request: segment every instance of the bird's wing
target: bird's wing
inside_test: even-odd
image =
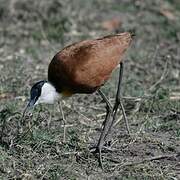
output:
[[[100,39],[83,41],[72,45],[65,48],[56,55],[51,62],[49,66],[49,73],[48,71],[49,80],[54,82],[54,83],[58,81],[59,86],[63,84],[65,86],[72,89],[76,92],[80,92],[80,91],[88,93],[88,92],[92,92],[105,83],[110,76],[114,68],[121,62],[123,54],[129,46],[131,39],[131,35],[128,33],[122,33],[117,35],[112,36],[108,36]]]

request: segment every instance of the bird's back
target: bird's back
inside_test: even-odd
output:
[[[55,85],[56,89],[60,92],[64,90],[64,89],[68,89],[74,93],[91,93],[101,86],[107,81],[111,74],[113,70],[122,60],[122,56],[129,46],[131,41],[131,37],[130,33],[123,33],[115,35],[109,36],[99,39],[91,40],[87,40],[76,43],[66,47],[55,55],[49,66],[48,74],[48,78],[51,83]]]

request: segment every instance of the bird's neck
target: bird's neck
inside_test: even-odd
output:
[[[41,92],[41,94],[38,100],[39,102],[37,103],[43,103],[52,104],[57,100],[59,99],[59,94],[56,90],[56,89],[50,82],[46,82],[42,87]]]

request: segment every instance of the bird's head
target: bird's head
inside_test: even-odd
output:
[[[30,108],[34,107],[36,105],[41,103],[52,104],[58,99],[59,95],[56,90],[54,86],[52,84],[45,80],[41,80],[43,81],[36,82],[32,87],[30,91],[30,99],[28,104],[26,108],[25,107],[25,111]]]

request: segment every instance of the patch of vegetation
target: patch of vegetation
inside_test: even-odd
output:
[[[9,1],[1,0],[0,7],[0,18],[1,22],[0,33],[0,133],[0,179],[125,179],[179,179],[179,172],[178,168],[179,156],[147,161],[141,160],[162,155],[179,153],[180,120],[179,83],[180,85],[179,36],[180,5],[178,0],[154,0],[150,1],[128,0],[94,0],[86,1],[82,0],[72,1],[68,0],[62,1],[57,0],[29,1],[19,0]],[[90,148],[97,143],[100,132],[100,128],[105,116],[105,105],[98,94],[88,95],[77,95],[66,100],[63,107],[66,119],[66,131],[64,131],[64,124],[57,104],[37,106],[34,110],[25,116],[24,121],[20,119],[28,98],[30,86],[37,80],[46,79],[47,75],[47,67],[54,54],[66,45],[88,38],[94,38],[123,31],[134,30],[136,35],[131,47],[124,57],[125,67],[122,88],[123,99],[131,130],[132,136],[127,136],[124,123],[119,110],[117,119],[118,123],[112,130],[112,151],[103,152],[103,159],[104,171],[98,167],[97,155],[90,152]],[[110,80],[101,88],[113,104],[116,91],[118,72],[117,67]],[[118,17],[120,22],[118,29],[110,31],[103,28],[102,23]],[[66,141],[63,143],[64,133]]]

